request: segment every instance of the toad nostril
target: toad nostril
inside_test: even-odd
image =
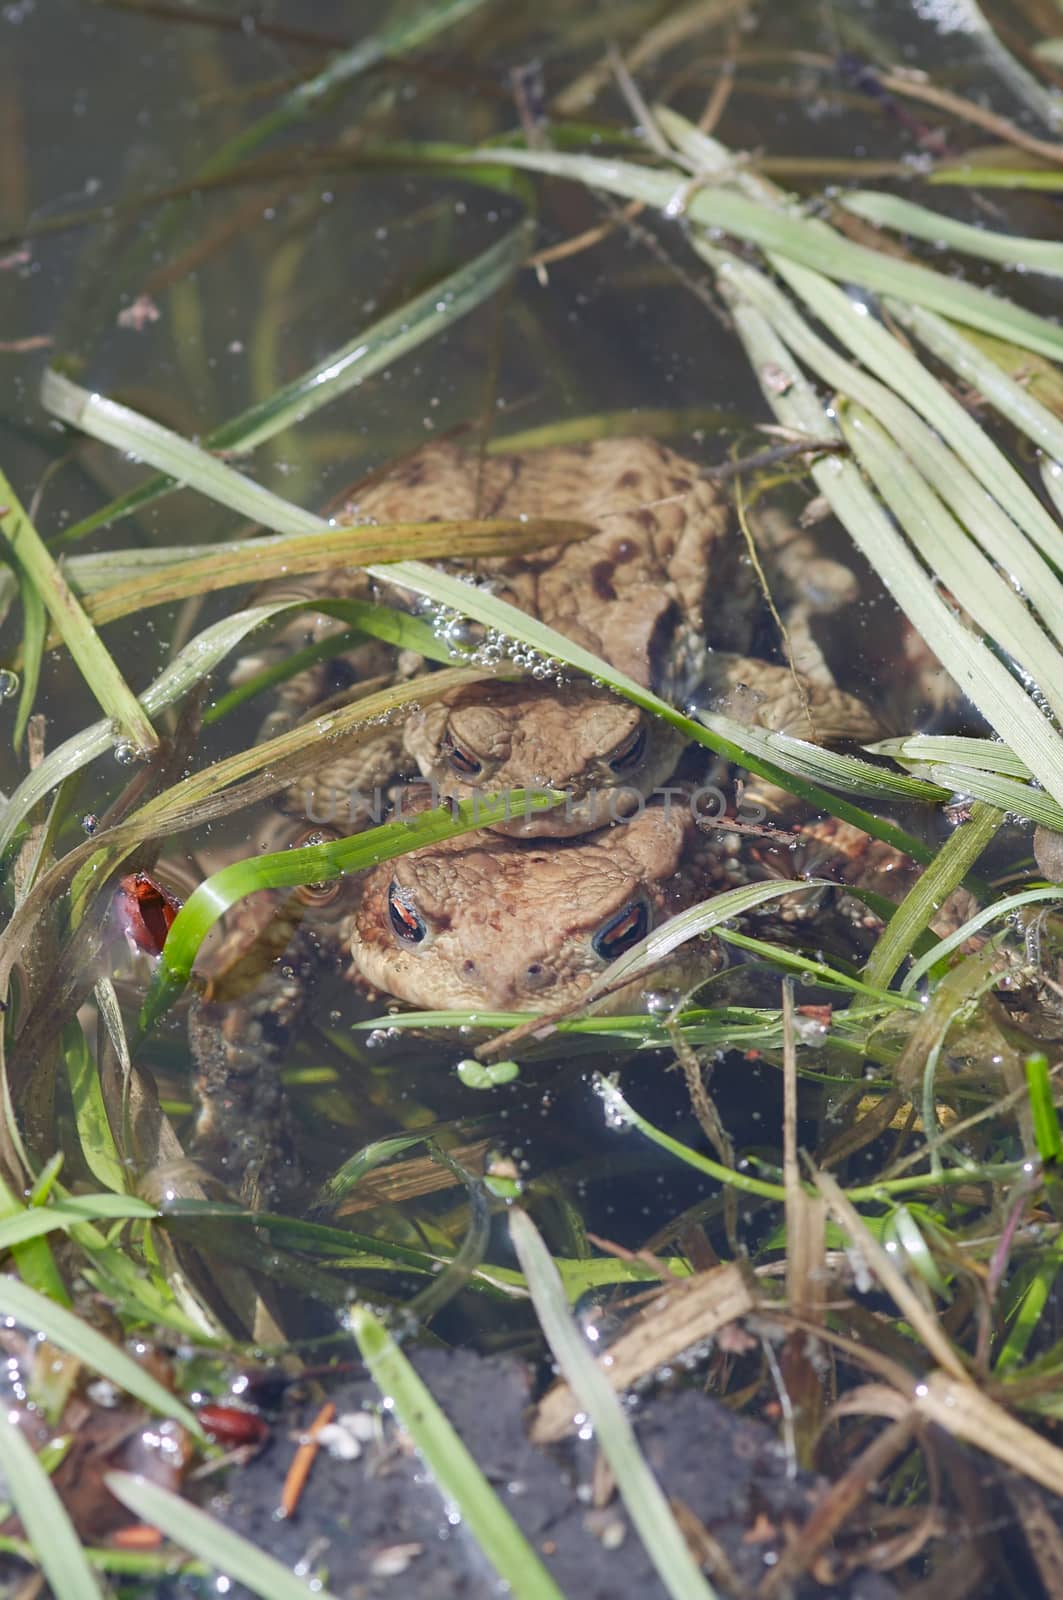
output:
[[[546,969],[543,963],[537,961],[529,964],[525,970],[525,980],[529,987],[538,987],[544,982],[547,976]]]
[[[466,958],[463,962],[463,970],[468,976],[476,972],[476,964],[474,960],[470,958]]]

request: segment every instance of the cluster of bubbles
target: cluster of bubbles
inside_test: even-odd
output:
[[[495,629],[488,629],[471,658],[474,664],[494,669],[507,664],[514,665],[537,681],[546,682],[551,681],[560,686],[565,682],[562,665],[555,658],[542,655],[538,650]]]

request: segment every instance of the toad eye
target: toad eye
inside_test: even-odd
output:
[[[296,898],[306,905],[323,909],[337,899],[344,887],[344,881],[341,876],[326,880],[297,886],[294,892]],[[324,844],[341,837],[335,829],[317,827],[306,831],[294,839],[291,849]]]
[[[634,731],[613,753],[609,760],[609,767],[619,774],[631,771],[641,762],[646,750],[647,736],[645,724],[641,723]]]
[[[448,729],[443,742],[442,752],[450,767],[456,774],[466,777],[477,777],[482,771],[482,763],[466,748],[457,741],[452,732]]]
[[[600,926],[591,939],[592,949],[606,962],[610,962],[637,944],[649,931],[650,918],[648,904],[641,899],[629,903]]]
[[[421,943],[426,937],[427,929],[424,921],[409,902],[408,892],[401,889],[396,881],[392,880],[388,892],[388,913],[391,926],[397,938],[404,943],[412,945]]]

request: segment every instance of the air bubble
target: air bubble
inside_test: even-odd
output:
[[[6,700],[15,696],[18,692],[20,685],[20,680],[17,674],[7,669],[0,669],[0,700]]]
[[[133,743],[125,739],[115,744],[113,751],[115,761],[121,765],[132,765],[142,758],[141,753]]]

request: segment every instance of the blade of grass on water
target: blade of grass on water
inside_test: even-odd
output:
[[[522,1600],[565,1600],[559,1588],[482,1473],[475,1460],[385,1328],[367,1307],[354,1306],[347,1317],[369,1372],[385,1398],[389,1400],[432,1473],[442,1494],[456,1505],[465,1528],[472,1534],[508,1591]]]
[[[988,722],[1029,767],[1056,801],[1063,805],[1063,742],[1037,704],[990,651],[953,615],[933,589],[930,581],[906,552],[904,562],[911,570],[902,587],[892,586],[895,598]],[[948,513],[867,412],[848,404],[838,409],[846,440],[905,530],[921,548],[926,540],[943,556],[963,535]],[[961,554],[949,560],[949,570],[972,599],[978,597],[963,580]],[[880,574],[884,576],[884,560],[872,558]],[[974,572],[974,550],[969,548],[966,556]],[[984,573],[977,575],[980,583],[989,582]],[[915,610],[923,619],[923,625],[916,621]]]
[[[865,980],[874,988],[885,989],[911,951],[920,934],[929,927],[934,916],[991,842],[1004,820],[1004,812],[981,803],[973,808],[970,820],[955,828],[933,862],[910,889],[880,936],[864,969]]]
[[[28,1541],[53,1594],[63,1600],[103,1600],[103,1593],[84,1552],[72,1522],[48,1475],[28,1441],[5,1407],[0,1415],[0,1468],[7,1493],[20,1519]]]
[[[589,537],[592,525],[572,520],[539,518],[447,522],[401,523],[335,528],[323,535],[304,534],[237,541],[94,594],[84,599],[84,611],[99,626],[128,614],[193,596],[247,584],[252,573],[256,584],[281,576],[325,571],[400,559],[411,552],[422,559],[469,558],[496,555],[516,555]]]
[[[203,442],[207,449],[248,452],[286,428],[301,422],[440,332],[483,303],[505,283],[530,250],[535,226],[526,221],[469,263],[363,331],[280,390],[207,434]],[[152,502],[180,486],[174,478],[160,474],[70,527],[59,538],[67,544]]]
[[[151,751],[158,747],[158,738],[147,714],[130,689],[111,656],[96,633],[5,477],[0,471],[0,528],[20,567],[41,598],[90,689],[106,715],[114,721],[114,739],[123,738],[136,750]]]
[[[859,190],[843,194],[839,201],[846,209],[872,223],[950,248],[1022,270],[1063,276],[1063,245],[1055,241],[1013,235],[961,222],[889,193]]]
[[[1063,639],[1063,588],[1052,564],[1060,536],[1057,523],[999,447],[922,363],[859,305],[821,275],[775,257],[772,263],[810,310],[880,381],[847,361],[815,333],[775,284],[736,258],[696,240],[695,249],[720,272],[722,285],[737,286],[743,297],[763,313],[790,350],[832,388],[865,406],[880,420],[969,531],[1034,604],[1057,639]]]
[[[1063,460],[1063,422],[1038,400],[1029,388],[1011,377],[948,319],[921,308],[909,306],[890,297],[886,308],[938,358],[1053,459]],[[1057,558],[1059,531],[1057,527],[1054,549]]]
[[[513,1209],[510,1215],[510,1234],[544,1334],[559,1368],[580,1406],[593,1421],[597,1444],[610,1467],[620,1495],[665,1591],[674,1600],[715,1600],[715,1593],[695,1562],[666,1497],[643,1454],[622,1403],[592,1355],[584,1334],[571,1317],[561,1277],[537,1229],[525,1211]]]
[[[225,1577],[230,1587],[233,1580],[244,1585],[263,1600],[337,1600],[315,1577],[301,1578],[261,1548],[227,1528],[203,1510],[145,1478],[123,1472],[107,1473],[105,1481],[109,1491],[141,1521],[160,1530],[167,1538]]]
[[[40,1294],[10,1275],[0,1274],[0,1316],[9,1317],[34,1334],[42,1334],[152,1410],[179,1422],[199,1441],[204,1437],[198,1420],[193,1413],[119,1346],[113,1343],[82,1318]]]
[[[983,909],[941,940],[936,947],[916,960],[902,982],[901,994],[911,994],[928,971],[993,922],[1008,918],[1029,905],[1063,902],[1063,886],[1052,885],[1046,887],[1031,889],[1003,899]]]
[[[573,181],[643,202],[671,214],[681,213],[697,224],[726,233],[845,281],[931,309],[1056,359],[1063,358],[1063,330],[1010,301],[932,270],[853,243],[816,220],[778,211],[748,197],[717,187],[691,190],[685,172],[642,167],[618,160],[546,151],[471,150],[465,159],[472,163],[495,162]]]

